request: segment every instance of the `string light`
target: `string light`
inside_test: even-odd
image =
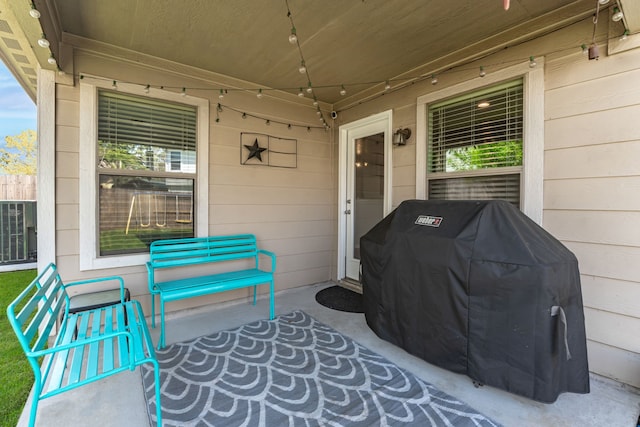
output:
[[[298,69],[299,73],[305,75],[307,79],[308,84],[307,85],[306,92],[311,95],[314,89],[311,82],[312,80],[310,76],[309,70],[306,64],[300,43],[298,39],[297,34],[296,28],[290,8],[288,2],[288,0],[284,0],[287,10],[287,16],[289,19],[291,26],[291,33],[289,37],[289,42],[297,46],[298,51],[300,59],[300,65]],[[304,98],[304,94],[302,91],[302,87],[297,95]],[[315,96],[313,96],[314,100],[312,105],[317,106],[317,100]]]
[[[620,41],[623,41],[627,39],[629,32],[629,31],[625,29],[625,30],[621,37],[620,36]]]
[[[387,85],[391,86],[391,82],[401,81],[399,85],[393,85],[395,90],[404,88],[411,84],[423,81],[430,78],[432,86],[438,83],[438,79],[441,74],[446,74],[469,70],[474,68],[468,66],[472,64],[473,60],[468,62],[451,67],[437,72],[423,74],[390,80],[361,82],[350,82],[338,85],[331,84],[316,86],[311,86],[311,78],[307,81],[312,90],[311,94],[315,92],[320,88],[324,89],[339,88],[340,96],[345,96],[347,92],[346,86],[373,85],[378,84],[380,88],[384,87],[387,91]],[[220,99],[223,99],[225,94],[229,91],[248,92],[256,93],[254,88],[247,88],[235,87],[231,89],[216,88],[206,87],[182,87],[181,95],[186,96],[187,89],[201,91],[218,91]],[[522,63],[522,59],[516,59],[506,62],[500,62],[489,64],[485,64],[479,68],[481,77],[486,76],[485,66],[499,67],[511,63]],[[292,87],[273,87],[266,90],[276,90],[291,91]],[[528,56],[528,65],[533,67],[532,62],[537,64],[536,58],[532,56]],[[589,46],[583,43],[580,47],[585,54],[589,54]],[[323,112],[318,108],[316,112],[322,120],[324,125],[327,123],[323,116]],[[298,96],[305,97],[305,87],[299,87]],[[147,84],[135,82],[125,82],[134,85],[139,85],[142,89],[146,88]],[[111,86],[115,91],[117,88],[117,80],[111,80],[103,79],[112,82]],[[318,107],[319,102],[316,96],[312,95],[314,107]],[[366,101],[360,100],[353,105],[345,108],[350,108],[356,105],[360,105]],[[264,94],[264,88],[258,89],[257,96],[261,93]],[[375,97],[385,94],[381,90]],[[546,55],[555,51],[542,53]],[[261,117],[263,124],[266,119]],[[629,34],[628,30],[625,30],[625,34]],[[92,77],[95,79],[101,79],[100,77]],[[563,48],[558,51],[563,51],[567,48]],[[159,86],[162,90],[165,86]],[[167,86],[168,90],[173,86]]]
[[[57,62],[53,54],[51,54],[47,61],[50,65],[56,66],[57,64]]]
[[[261,120],[267,126],[271,126],[272,123],[279,124],[285,126],[290,130],[294,128],[306,129],[310,132],[310,129],[323,129],[324,127],[315,126],[311,126],[307,124],[302,124],[298,125],[280,121],[269,119],[269,118],[239,110],[229,106],[218,103],[216,109],[216,123],[220,122],[220,113],[223,113],[223,111],[232,111],[240,115],[244,119],[251,118]]]
[[[259,89],[257,95],[256,95],[258,99],[261,99],[263,96],[262,89]]]
[[[41,36],[42,37],[37,40],[38,45],[43,48],[47,48],[51,45],[50,44],[46,37],[44,33],[42,33]]]
[[[111,88],[115,90],[117,89],[117,84],[116,80],[113,80],[112,83]]]
[[[144,90],[144,92],[148,94],[150,91],[150,86],[151,85],[147,84]]]
[[[617,22],[623,19],[624,16],[622,11],[616,6],[613,10],[612,20],[615,22]]]
[[[529,66],[530,68],[534,68],[538,65],[537,64],[533,56],[530,56],[529,61]]]
[[[291,27],[291,32],[288,39],[290,44],[297,44],[297,40],[298,41],[295,27]]]
[[[36,9],[34,4],[32,1],[31,6],[31,8],[29,12],[29,14],[32,18],[37,19],[39,19],[41,16],[40,12]]]
[[[385,88],[384,86],[385,91],[388,91],[391,87],[390,82],[389,84],[389,80],[386,80],[385,83]]]

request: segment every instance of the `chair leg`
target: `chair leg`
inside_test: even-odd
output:
[[[161,296],[160,299],[160,312],[161,316],[160,323],[160,338],[159,342],[158,347],[159,350],[165,347],[165,304]]]
[[[151,314],[151,318],[152,328],[155,328],[155,294],[153,293],[151,293],[151,310],[152,310]]]
[[[255,307],[257,300],[257,285],[254,285],[253,290],[253,304]]]
[[[275,315],[275,311],[274,292],[274,282],[273,279],[270,283],[270,291],[269,289],[270,295],[270,320],[274,319]]]
[[[34,427],[36,418],[38,405],[39,401],[39,397],[41,392],[41,388],[39,384],[34,384],[34,387],[30,412],[29,425],[29,427]]]
[[[155,392],[156,400],[156,410],[157,426],[162,427],[162,410],[160,390],[160,371],[158,362],[156,360],[152,360],[154,367]]]

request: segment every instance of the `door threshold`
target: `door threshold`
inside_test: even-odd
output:
[[[340,280],[339,280],[338,284],[343,287],[358,293],[362,294],[363,292],[362,288],[362,284],[356,280],[349,278],[344,278]]]

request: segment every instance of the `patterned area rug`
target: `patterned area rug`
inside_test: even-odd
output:
[[[273,319],[254,322],[238,328],[209,335],[188,342],[173,344],[157,352],[161,370],[163,425],[168,426],[359,426],[498,426],[494,422],[463,403],[444,393],[380,356],[301,311],[296,311]],[[141,368],[151,422],[156,426],[153,372],[143,364]]]

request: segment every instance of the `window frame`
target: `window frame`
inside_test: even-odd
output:
[[[98,146],[97,136],[98,104],[98,89],[111,89],[111,80],[87,76],[83,76],[80,86],[80,107],[79,124],[80,136],[79,159],[79,235],[84,237],[79,239],[79,257],[80,271],[142,265],[149,260],[149,253],[140,254],[99,256],[99,241],[97,236],[98,214],[98,173],[96,161]],[[142,86],[118,82],[117,91],[134,95],[190,105],[197,108],[196,172],[195,177],[194,199],[196,219],[194,226],[194,234],[198,237],[206,236],[208,232],[208,206],[209,128],[209,100],[159,89],[154,89],[152,94],[146,94]]]
[[[417,98],[416,121],[417,125],[416,154],[416,198],[426,200],[428,196],[427,152],[428,148],[428,122],[427,117],[429,105],[435,103],[467,93],[476,91],[520,78],[523,80],[523,118],[524,122],[523,135],[523,164],[521,168],[521,194],[520,209],[538,224],[542,224],[543,196],[544,121],[544,61],[541,57],[536,68],[531,68],[526,62],[489,73],[484,77],[477,77],[461,83],[421,96]],[[464,172],[460,174],[449,174],[448,177],[470,175]],[[493,170],[491,174],[497,174]]]

